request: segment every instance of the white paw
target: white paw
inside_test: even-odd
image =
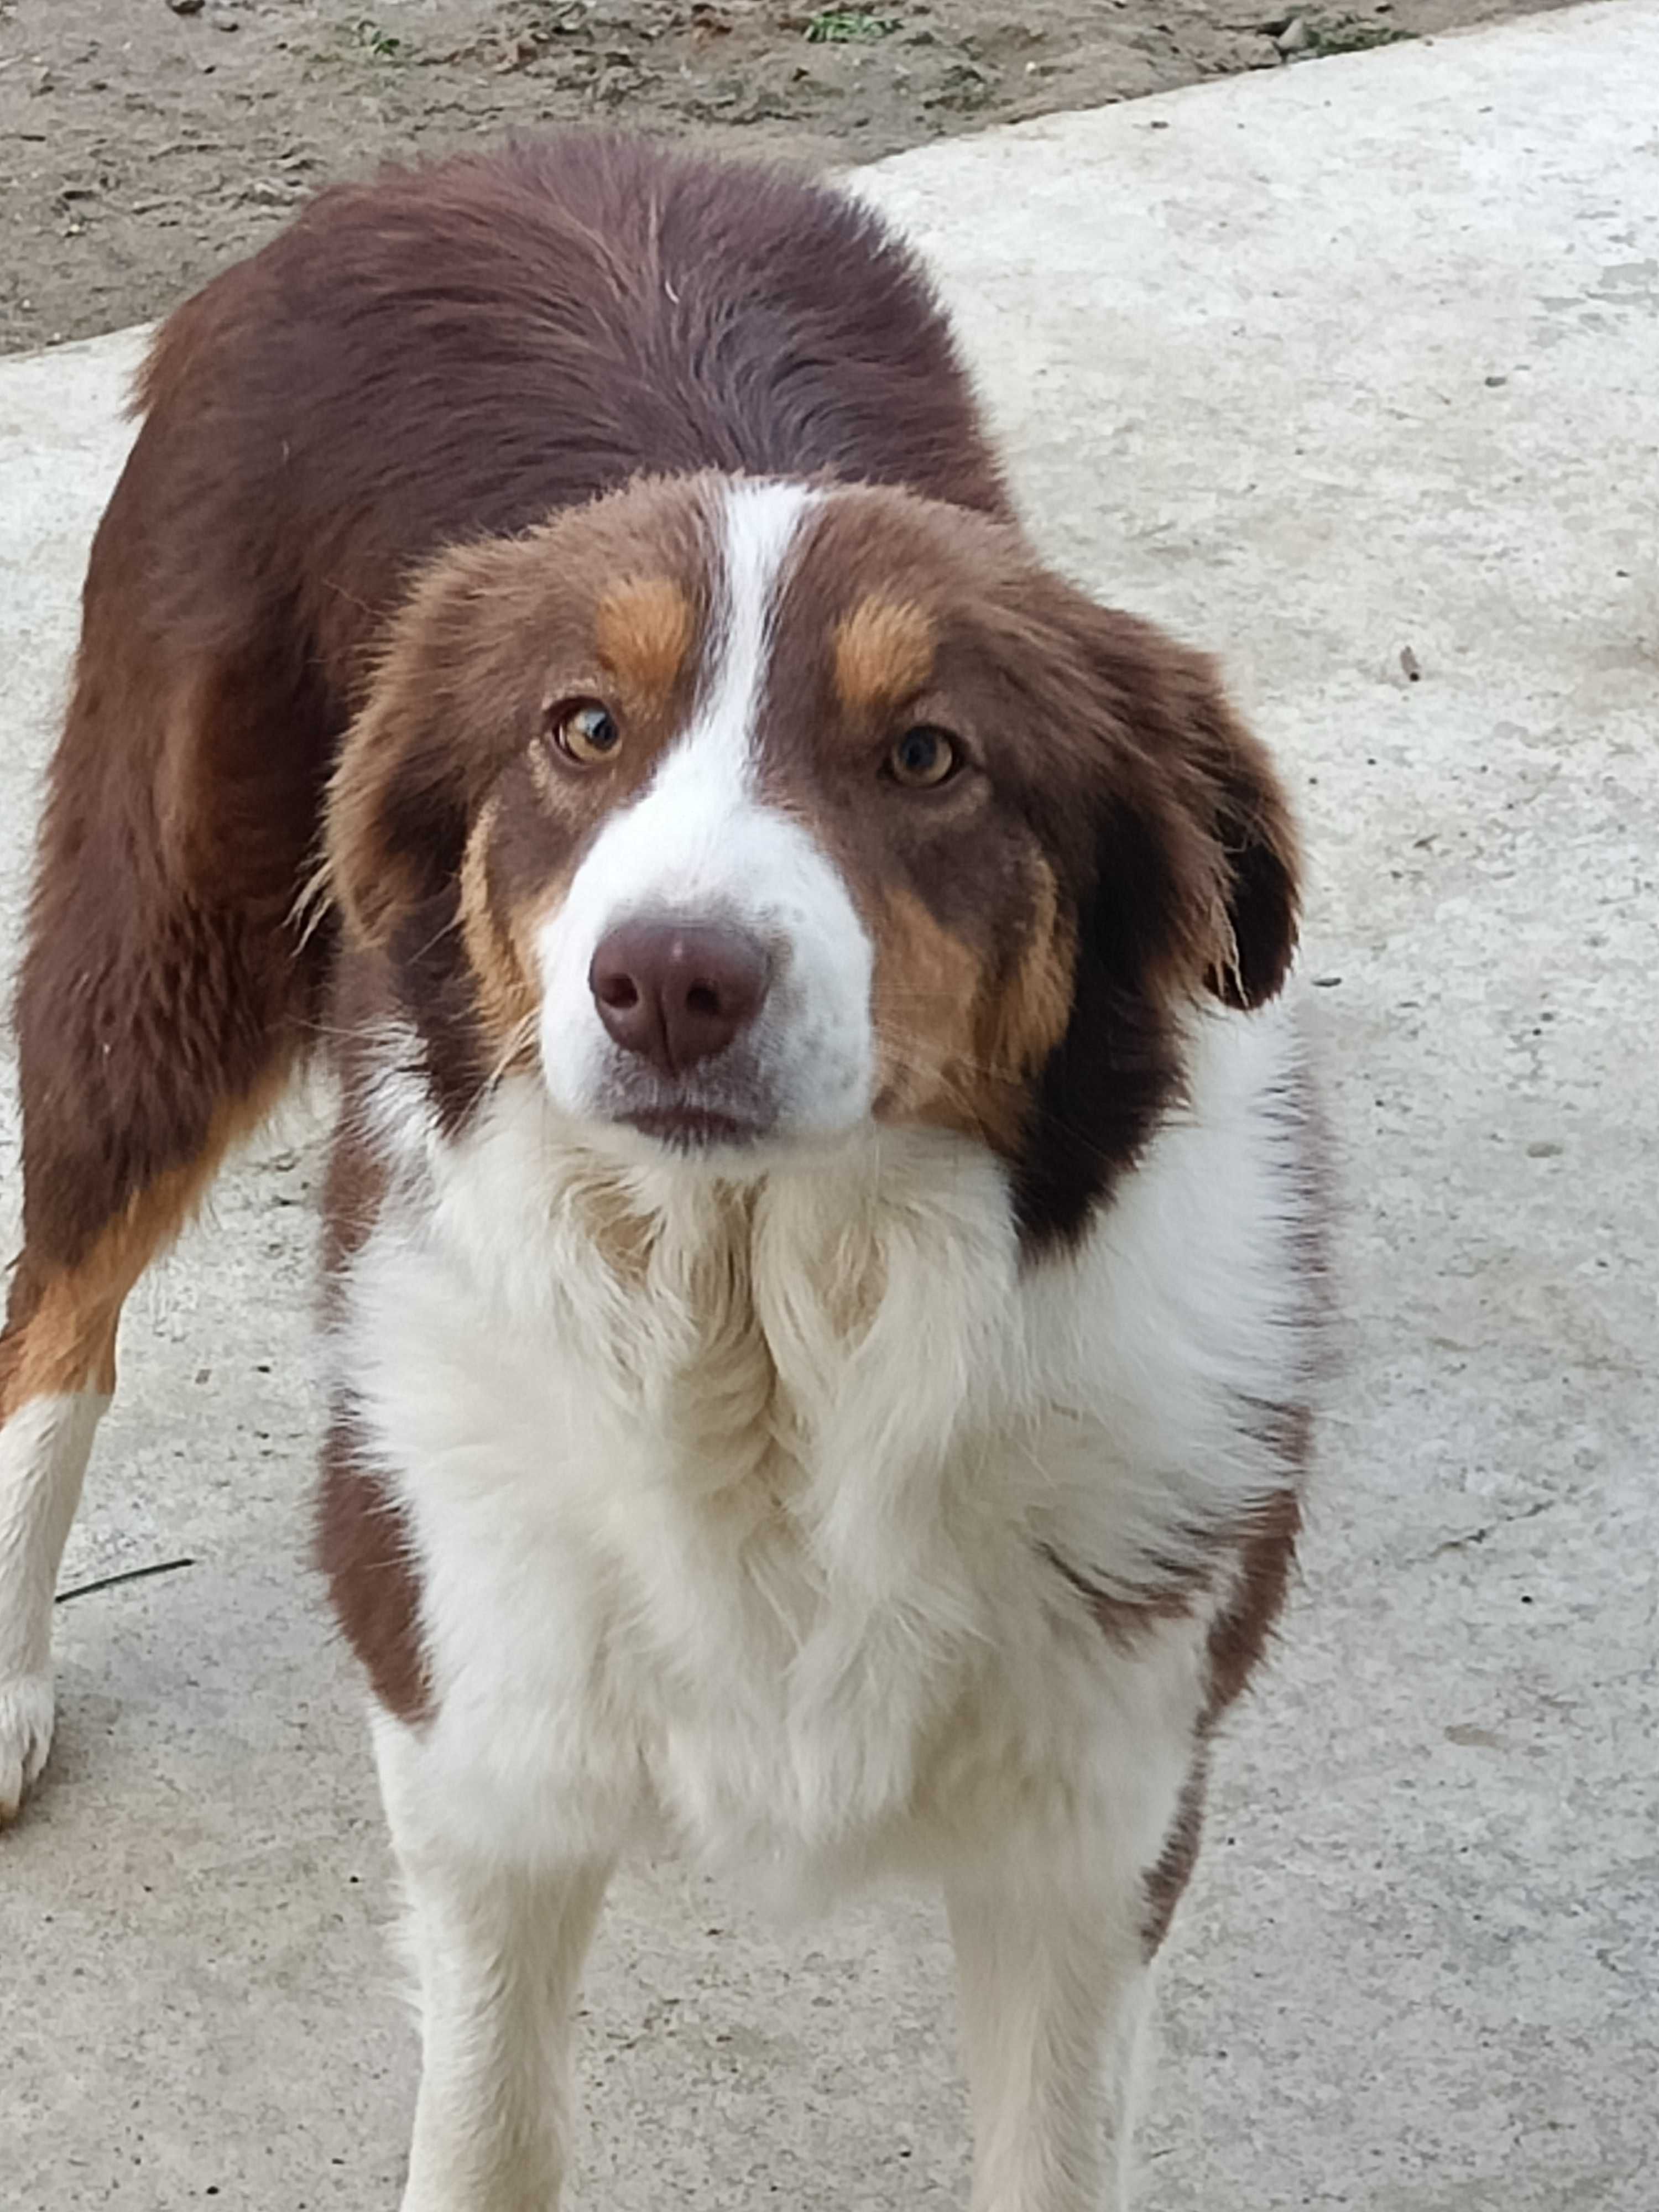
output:
[[[15,1819],[24,1795],[38,1777],[49,1753],[53,1727],[53,1689],[49,1674],[21,1675],[0,1682],[0,1828]]]

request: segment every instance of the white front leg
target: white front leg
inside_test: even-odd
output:
[[[487,1869],[440,1856],[428,1848],[399,1852],[409,1904],[411,1947],[418,1967],[422,2014],[422,2070],[403,2212],[555,2212],[568,2160],[570,2039],[581,1966],[601,1907],[609,1864],[575,1864],[554,1875]]]
[[[972,2212],[1121,2212],[1127,2207],[1137,2065],[1149,2006],[1149,1972],[1142,1950],[1143,1893],[1139,1879],[1096,1885],[1027,1865],[1010,1865],[1006,1880],[988,1876],[947,1884],[946,1899],[957,1965],[964,2054],[972,2103],[975,2150]]]
[[[27,1399],[0,1426],[0,1827],[16,1815],[23,1796],[45,1764],[52,1733],[52,1626],[56,1577],[76,1506],[97,1422],[111,1401],[105,1391],[82,1389]]]

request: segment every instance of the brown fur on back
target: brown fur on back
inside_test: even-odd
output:
[[[333,928],[301,929],[292,912],[313,863],[323,789],[396,607],[417,569],[444,545],[519,532],[647,471],[851,472],[1002,514],[1006,499],[949,331],[917,264],[870,211],[781,171],[720,167],[619,139],[568,137],[328,191],[257,257],[223,273],[164,325],[139,384],[143,428],[94,542],[72,702],[51,776],[17,1013],[25,1115],[26,1237],[36,1270],[76,1267],[125,1206],[203,1154],[222,1114],[309,1048],[322,1020]],[[619,648],[664,665],[673,651],[672,611],[639,603],[616,623]]]

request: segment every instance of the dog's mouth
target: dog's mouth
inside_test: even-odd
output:
[[[769,1132],[759,1121],[697,1104],[686,1103],[637,1108],[617,1116],[622,1123],[678,1152],[697,1152],[720,1146],[746,1146],[760,1141]]]
[[[673,1079],[626,1066],[614,1071],[599,1103],[601,1114],[615,1126],[637,1133],[676,1155],[696,1155],[719,1150],[750,1148],[775,1133],[778,1114],[772,1087],[746,1058],[733,1064],[715,1063]]]

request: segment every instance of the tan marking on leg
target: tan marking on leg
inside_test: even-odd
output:
[[[835,671],[837,690],[848,713],[864,719],[893,710],[925,687],[933,669],[937,643],[931,617],[914,605],[871,597],[860,602],[838,625],[835,641]]]
[[[222,1107],[213,1118],[206,1141],[195,1160],[165,1172],[132,1198],[98,1238],[84,1261],[42,1280],[26,1318],[13,1315],[6,1358],[0,1369],[0,1421],[33,1398],[89,1388],[106,1395],[115,1388],[115,1339],[122,1305],[141,1273],[181,1233],[230,1148],[259,1126],[286,1085],[290,1065],[285,1060],[247,1097]]]
[[[7,1378],[3,1417],[9,1419],[31,1399],[90,1389],[107,1396],[115,1386],[115,1340],[121,1293],[109,1289],[83,1269],[57,1278],[47,1285],[33,1317],[18,1340],[16,1358]]]

